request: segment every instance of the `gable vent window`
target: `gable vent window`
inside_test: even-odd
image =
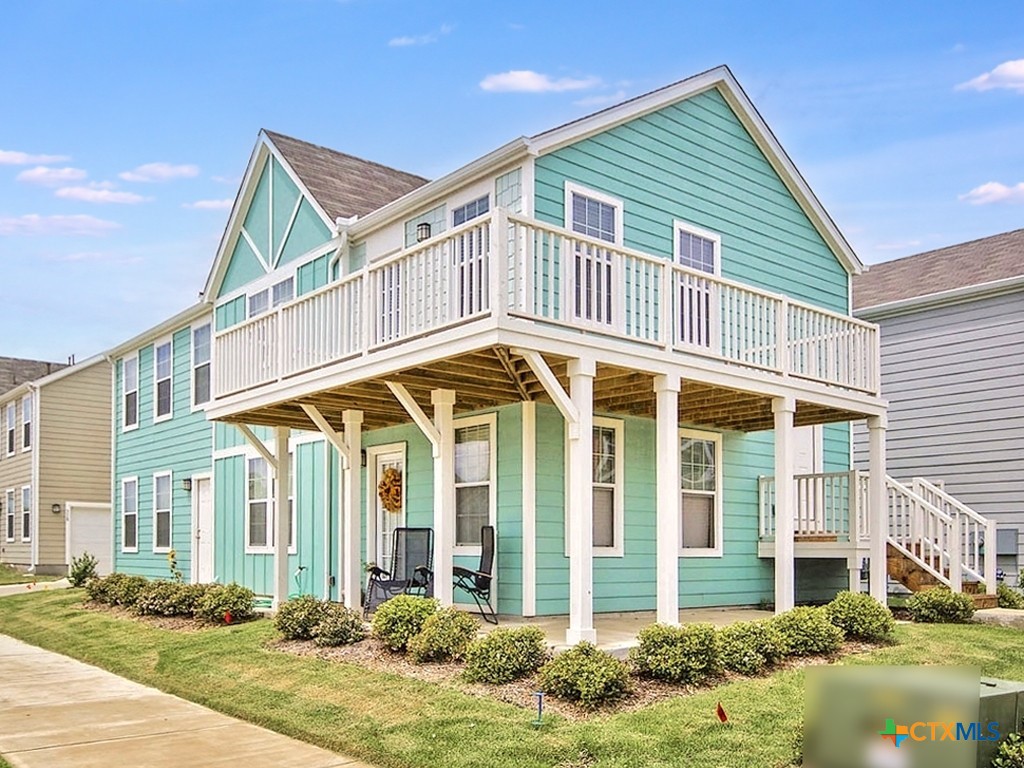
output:
[[[458,226],[466,222],[489,212],[489,196],[485,195],[453,210],[453,226]]]

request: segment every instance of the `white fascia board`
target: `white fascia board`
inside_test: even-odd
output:
[[[1021,275],[924,295],[907,298],[856,309],[853,314],[862,319],[874,321],[880,319],[953,304],[987,298],[1024,289],[1024,275]]]

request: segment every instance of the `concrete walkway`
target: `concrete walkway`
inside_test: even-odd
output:
[[[70,582],[65,578],[54,581],[42,581],[34,583],[26,583],[6,585],[0,585],[0,597],[59,589],[66,589],[70,587]]]
[[[243,765],[247,768],[370,768],[367,765],[210,710],[71,659],[0,635],[0,753],[15,768],[108,768],[115,765],[148,768]]]

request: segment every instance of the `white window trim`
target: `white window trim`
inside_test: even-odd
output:
[[[274,554],[276,538],[276,474],[271,466],[267,464],[268,497],[267,502],[267,537],[268,545],[264,547],[250,546],[248,542],[250,500],[249,495],[248,468],[250,459],[266,458],[250,447],[242,449],[228,449],[216,458],[228,456],[241,456],[244,461],[245,489],[245,554],[270,555]],[[288,548],[288,555],[298,554],[299,523],[299,511],[297,485],[290,490],[293,541]],[[322,436],[316,434],[299,438],[293,438],[289,440],[290,463],[296,485],[298,481],[296,469],[297,446],[306,443],[318,443],[323,441]],[[273,446],[273,441],[269,441],[269,446]]]
[[[593,557],[624,557],[625,442],[624,429],[625,423],[622,419],[594,416],[592,426],[615,429],[616,453],[616,469],[615,490],[613,514],[614,538],[617,543],[612,547],[593,546]],[[569,557],[568,543],[569,539],[569,516],[563,512],[564,534],[564,556]],[[569,490],[569,480],[568,467],[566,466],[564,481],[564,498],[568,500]],[[567,460],[569,447],[568,440],[568,433],[566,429],[563,455]],[[594,485],[592,480],[593,474],[591,469],[591,495]],[[591,461],[588,465],[592,466],[593,450],[591,446]],[[592,446],[592,435],[588,444]]]
[[[318,246],[290,261],[228,293],[218,297],[214,312],[240,298],[245,299],[245,318],[239,323],[248,321],[248,296],[261,290],[286,279],[290,276],[294,278],[295,294],[293,301],[301,297],[298,292],[298,270],[323,256],[335,253],[339,247],[339,240],[335,238],[326,243]],[[219,332],[214,322],[213,333]],[[217,318],[215,314],[211,322]]]
[[[16,497],[16,488],[10,488],[5,491],[4,527],[5,539],[6,542],[13,542],[17,539],[18,523],[17,515],[14,509],[14,504]],[[8,530],[8,517],[10,520],[10,527]],[[6,536],[9,529],[11,536]]]
[[[128,554],[134,554],[139,552],[138,544],[139,540],[139,481],[138,476],[122,477],[121,484],[121,531],[120,552]],[[130,547],[125,546],[125,520],[126,516],[125,505],[125,486],[132,481],[135,485],[135,508],[134,515],[136,520],[135,529],[135,547]]]
[[[273,554],[274,550],[272,543],[273,523],[273,471],[266,459],[254,451],[243,453],[243,473],[245,493],[244,536],[244,554],[259,554],[264,555]],[[250,496],[249,467],[250,460],[262,458],[266,465],[267,481],[266,516],[265,521],[267,546],[254,546],[249,543],[250,517],[250,507],[252,500]]]
[[[167,336],[153,343],[152,365],[153,369],[153,424],[160,423],[173,419],[174,414],[174,347],[173,336]],[[170,381],[170,409],[168,413],[163,415],[158,415],[158,386],[160,382],[165,380]],[[170,376],[166,379],[158,379],[158,362],[157,351],[161,346],[170,346]]]
[[[200,411],[204,412],[213,399],[214,386],[213,377],[213,350],[215,330],[214,325],[214,320],[211,316],[205,321],[196,322],[189,328],[190,348],[189,368],[190,372],[189,391],[190,412],[194,413]],[[210,329],[210,360],[202,365],[209,365],[210,398],[204,403],[196,404],[195,399],[195,374],[196,370],[195,353],[195,334],[196,330],[208,325]]]
[[[17,408],[18,404],[15,402],[9,402],[5,408],[5,429],[3,437],[4,443],[3,449],[7,456],[14,456],[17,452]],[[13,433],[13,444],[11,441],[11,433]]]
[[[465,225],[472,221],[489,215],[493,212],[494,208],[491,202],[491,192],[485,192],[458,205],[450,208],[451,228],[453,229],[457,227]],[[488,209],[485,213],[478,213],[473,216],[466,219],[460,224],[455,224],[455,216],[457,211],[471,204],[476,203],[481,200],[486,200]]]
[[[722,433],[680,428],[678,435],[676,461],[681,463],[681,438],[687,438],[711,441],[715,444],[716,486],[715,491],[714,523],[715,548],[682,548],[682,488],[679,489],[680,497],[680,526],[679,553],[680,557],[693,558],[722,558],[724,551],[723,543],[724,531],[724,498],[723,438]]]
[[[615,240],[610,245],[623,246],[623,227],[624,201],[611,195],[588,188],[570,181],[564,181],[564,228],[581,237],[590,237],[582,233],[578,233],[573,230],[572,212],[572,196],[575,194],[593,199],[613,207],[614,211],[615,230]]]
[[[138,429],[140,420],[141,412],[139,400],[139,395],[141,384],[140,356],[138,350],[132,354],[124,356],[121,361],[121,412],[122,410],[121,429],[122,432],[129,432]],[[130,392],[135,392],[136,396],[135,417],[135,423],[130,425],[126,423],[126,397]],[[134,390],[130,390],[126,389],[126,378],[125,371],[127,363],[132,360],[135,360],[136,374],[136,386]]]
[[[496,527],[498,485],[497,480],[497,439],[496,430],[497,424],[496,413],[485,414],[453,420],[453,444],[454,442],[454,430],[485,424],[489,426],[489,498],[488,525]],[[455,545],[456,527],[453,513],[453,527],[452,536],[453,556],[480,556],[482,552],[482,545]],[[453,500],[455,497],[455,480],[454,475],[451,480],[453,484]]]
[[[35,499],[31,485],[23,485],[20,490],[21,507],[19,515],[19,520],[21,532],[20,539],[21,543],[28,543],[32,541],[32,515]],[[26,514],[28,517],[30,536],[24,536]],[[25,509],[25,496],[26,490],[29,494],[30,503],[28,509]]]
[[[152,519],[152,550],[154,554],[165,554],[170,552],[174,548],[173,535],[173,493],[174,489],[173,484],[173,473],[169,471],[160,472],[154,473],[152,485],[152,508],[153,512]],[[168,547],[157,547],[157,540],[158,533],[157,526],[157,478],[167,477],[169,484],[169,496],[168,521],[169,543]]]
[[[721,235],[681,220],[673,220],[673,259],[675,264],[682,266],[679,242],[679,235],[683,232],[697,236],[712,241],[714,250],[714,270],[711,274],[717,277],[721,275]]]
[[[31,393],[22,397],[21,402],[21,411],[22,415],[21,424],[21,452],[29,452],[32,448],[36,437],[35,435],[33,413],[34,404],[33,400],[33,396]],[[27,425],[29,431],[28,436],[29,438],[27,446],[25,443],[25,431]],[[28,412],[29,416],[28,420],[25,419],[26,409],[26,403],[28,406]]]

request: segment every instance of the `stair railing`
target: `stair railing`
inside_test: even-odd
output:
[[[910,488],[887,475],[886,482],[888,513],[888,543],[952,590],[958,592],[962,590],[963,574],[960,531],[955,518]]]
[[[977,581],[984,581],[986,593],[994,594],[996,581],[996,522],[981,515],[945,491],[939,484],[917,476],[912,481],[913,491],[956,521],[959,542],[962,555],[962,571]]]

